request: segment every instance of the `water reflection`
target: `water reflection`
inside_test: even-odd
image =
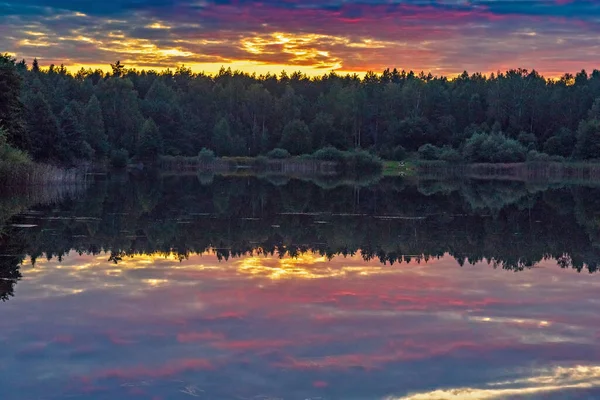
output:
[[[107,262],[107,256],[67,254],[61,262],[39,260],[35,267],[25,263],[15,298],[2,306],[3,318],[0,322],[3,342],[11,344],[0,357],[0,386],[11,389],[7,398],[60,398],[85,395],[93,399],[129,398],[168,399],[195,396],[202,398],[371,399],[505,398],[517,395],[556,394],[570,388],[576,394],[600,393],[597,328],[600,318],[595,311],[598,283],[591,276],[558,269],[551,260],[541,263],[539,268],[514,275],[479,264],[460,268],[450,255],[426,263],[413,261],[400,267],[388,267],[375,260],[365,262],[361,254],[329,260],[310,252],[297,259],[247,256],[220,262],[215,254],[194,255],[180,262],[176,256],[137,256],[125,258],[118,264]]]
[[[600,189],[566,184],[534,185],[517,182],[413,181],[385,179],[371,186],[290,180],[275,183],[254,178],[212,177],[211,183],[194,176],[100,181],[87,190],[35,205],[0,207],[0,289],[1,303],[0,337],[6,345],[0,359],[0,387],[5,388],[2,399],[122,398],[159,399],[427,399],[592,398],[600,396],[597,296],[597,270],[599,238]]]

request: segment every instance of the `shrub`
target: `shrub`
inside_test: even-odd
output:
[[[419,155],[421,159],[426,160],[437,160],[439,157],[439,153],[440,149],[437,147],[431,144],[426,144],[419,147],[418,152]]]
[[[18,164],[27,164],[31,163],[31,159],[27,153],[21,150],[15,148],[9,145],[7,139],[9,134],[0,126],[0,161],[15,165]]]
[[[129,155],[126,149],[120,149],[118,150],[113,150],[111,154],[111,165],[115,168],[124,168],[127,166],[129,159]]]
[[[516,140],[508,138],[500,133],[494,133],[490,134],[484,133],[476,133],[467,140],[463,148],[463,158],[468,161],[473,162],[489,162],[493,163],[514,162],[521,162],[526,160],[526,148]]]
[[[344,166],[347,171],[352,170],[356,172],[371,172],[380,171],[383,165],[382,161],[379,157],[372,154],[367,151],[358,149],[353,151],[344,153],[344,157],[345,159]]]
[[[547,162],[551,161],[551,157],[547,154],[539,152],[535,150],[532,150],[528,152],[527,157],[527,161],[530,162]]]
[[[519,142],[525,147],[529,150],[536,150],[537,148],[537,140],[536,136],[532,133],[525,132],[521,132],[517,137],[517,141]]]
[[[596,159],[600,158],[600,120],[590,120],[588,121],[582,121],[579,126],[577,133],[577,140],[574,153],[574,157],[581,159]]]
[[[211,150],[206,148],[202,148],[198,154],[198,159],[200,163],[205,164],[213,162],[215,158],[215,153]]]
[[[458,162],[462,160],[462,157],[459,152],[455,149],[449,146],[444,146],[443,148],[439,149],[438,154],[438,159],[443,161],[450,162]]]
[[[401,161],[407,158],[407,153],[404,147],[403,147],[399,145],[389,149],[390,148],[385,148],[383,149],[379,152],[381,156],[382,157],[387,160],[396,161]]]
[[[556,134],[548,138],[544,144],[543,149],[544,153],[551,155],[566,157],[570,157],[572,154],[575,147],[576,138],[574,133],[570,129],[566,128],[560,128]]]
[[[346,153],[336,148],[331,146],[327,146],[314,152],[311,156],[315,159],[323,161],[330,161],[334,162],[343,163],[346,157]]]
[[[286,159],[291,157],[290,153],[286,150],[281,148],[275,148],[267,153],[267,157],[273,159]]]

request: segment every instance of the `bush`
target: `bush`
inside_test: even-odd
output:
[[[129,159],[129,155],[126,149],[120,149],[118,150],[113,150],[111,154],[111,165],[115,168],[124,168],[127,166]]]
[[[600,158],[600,120],[590,120],[588,121],[582,121],[579,126],[577,133],[577,140],[574,153],[574,156],[579,159],[596,159]]]
[[[547,154],[556,156],[569,157],[571,156],[575,147],[576,138],[574,133],[567,128],[561,128],[556,134],[547,139],[543,146],[543,151]]]
[[[407,153],[404,147],[403,147],[399,145],[390,149],[386,148],[383,149],[379,152],[382,158],[393,161],[401,161],[406,159],[407,157]]]
[[[525,147],[529,150],[536,150],[537,148],[537,140],[536,136],[532,133],[525,132],[521,132],[517,137],[517,141],[519,142]]]
[[[426,160],[436,160],[439,158],[439,154],[440,150],[439,148],[431,144],[425,144],[420,147],[419,146],[418,153],[421,159]]]
[[[527,161],[530,162],[547,162],[551,161],[551,157],[547,154],[539,152],[535,150],[532,150],[528,152],[527,157]]]
[[[286,159],[291,157],[290,153],[286,150],[281,148],[275,148],[267,153],[267,157],[273,159]]]
[[[449,146],[444,146],[443,148],[439,149],[438,154],[438,159],[443,161],[450,162],[458,162],[462,160],[462,157],[459,152],[455,149]]]
[[[345,169],[348,171],[352,170],[358,173],[363,172],[373,172],[380,171],[383,166],[383,162],[379,157],[372,154],[367,151],[363,150],[355,150],[350,152],[346,152],[344,155],[345,160],[344,165]]]
[[[329,161],[341,163],[345,162],[346,157],[346,153],[336,148],[331,146],[327,146],[314,152],[311,156],[315,159],[323,161]]]
[[[508,138],[500,133],[494,133],[490,134],[484,133],[476,133],[467,140],[463,149],[463,158],[468,161],[473,162],[495,163],[518,162],[525,161],[527,152],[525,147],[516,140]]]
[[[213,162],[215,158],[215,153],[211,150],[206,148],[202,148],[200,152],[198,154],[198,159],[200,163],[205,164]]]

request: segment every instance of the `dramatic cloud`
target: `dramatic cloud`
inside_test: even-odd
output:
[[[198,71],[216,72],[222,65],[251,72],[278,72],[283,69],[319,74],[333,70],[351,72],[380,71],[388,67],[429,71],[435,74],[457,74],[464,70],[490,72],[500,69],[521,67],[538,70],[549,76],[599,67],[600,3],[590,0],[521,0],[517,1],[485,0],[394,0],[323,0],[252,1],[247,0],[126,0],[100,2],[72,1],[10,0],[0,4],[0,49],[27,59],[37,57],[45,64],[64,64],[72,68],[83,66],[105,66],[118,59],[128,66],[160,69],[184,64]]]

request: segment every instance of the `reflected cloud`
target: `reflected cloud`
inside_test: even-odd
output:
[[[418,393],[400,397],[387,396],[384,400],[437,400],[466,399],[481,400],[504,399],[510,396],[544,395],[553,392],[563,391],[571,389],[586,389],[600,387],[600,366],[557,367],[550,370],[534,371],[542,374],[528,378],[505,382],[491,383],[483,388],[458,388],[442,389],[424,393]]]
[[[415,260],[399,266],[383,266],[378,260],[364,261],[362,254],[329,259],[311,251],[294,258],[257,255],[222,261],[212,252],[181,259],[174,255],[131,256],[114,265],[108,257],[67,254],[62,261],[41,259],[34,267],[28,263],[22,267],[23,279],[17,287],[17,296],[3,306],[2,339],[12,347],[0,357],[0,364],[12,365],[8,373],[0,375],[0,386],[25,386],[32,398],[39,386],[21,374],[24,369],[42,385],[69,385],[74,395],[94,387],[119,399],[126,384],[144,381],[157,391],[176,384],[178,392],[188,385],[197,385],[213,398],[253,397],[247,394],[270,393],[277,398],[294,389],[305,398],[320,397],[342,398],[349,392],[365,398],[384,398],[396,388],[402,393],[388,399],[493,398],[598,386],[600,368],[593,365],[598,352],[596,327],[600,317],[571,305],[596,297],[597,291],[589,276],[549,267],[515,274],[489,268],[484,262],[460,268],[450,255],[427,262]],[[230,376],[241,376],[238,386],[225,383]],[[357,386],[368,375],[372,384]],[[545,368],[531,371],[531,361]]]

